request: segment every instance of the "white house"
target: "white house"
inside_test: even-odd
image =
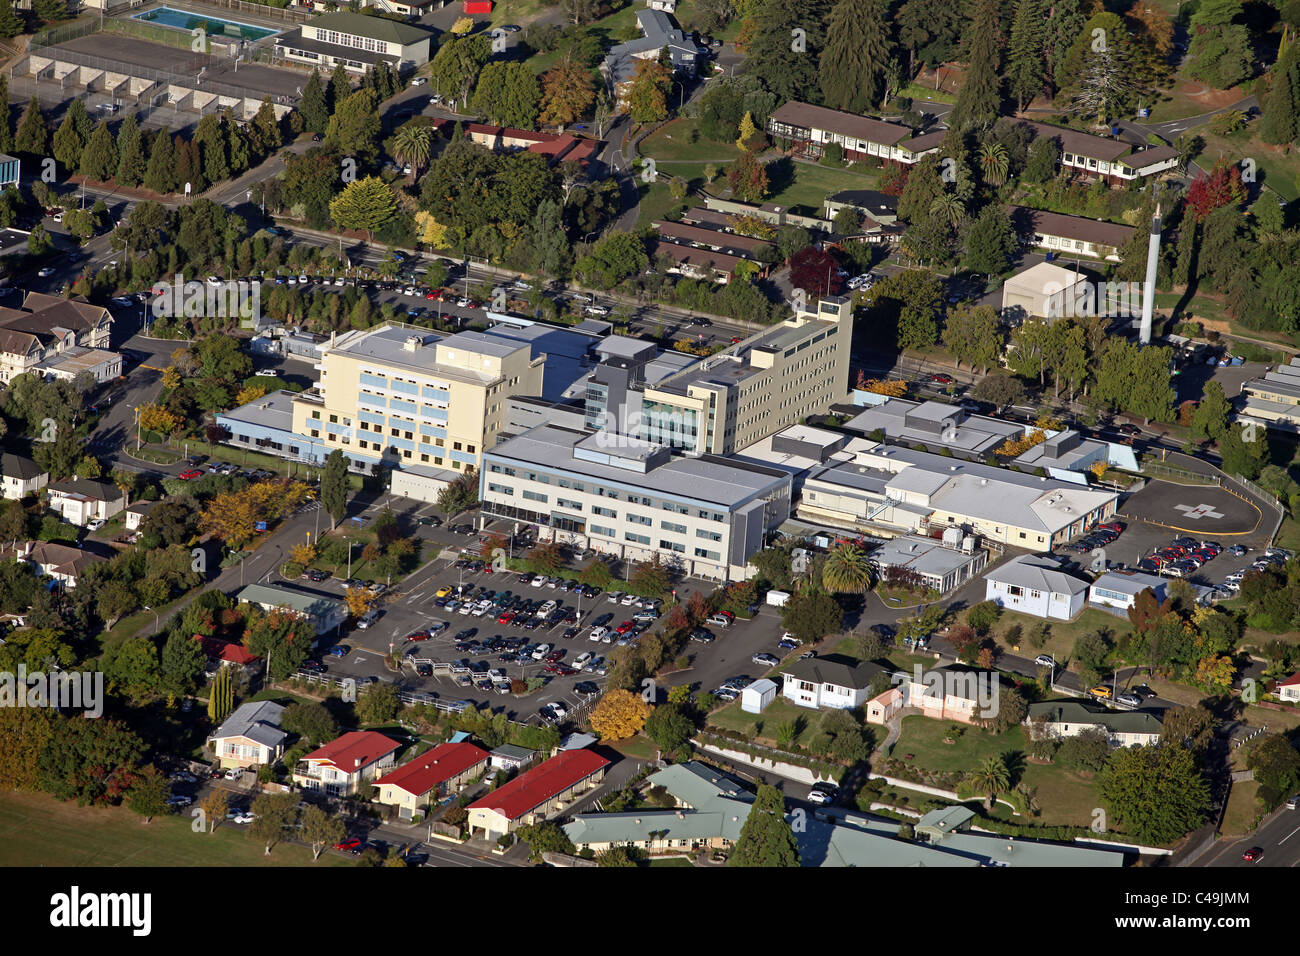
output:
[[[159,501],[141,500],[129,506],[125,511],[124,523],[127,531],[138,531],[148,514],[160,503]]]
[[[332,796],[340,796],[356,793],[361,784],[378,776],[395,764],[395,755],[401,746],[389,737],[373,731],[352,731],[306,755],[299,761],[293,772],[293,784],[308,790],[321,790]]]
[[[1044,618],[1071,620],[1083,609],[1089,588],[1088,582],[1063,572],[1053,560],[1035,555],[1022,555],[1011,560],[984,575],[986,586],[986,600],[995,601],[999,606]]]
[[[1282,700],[1295,703],[1300,703],[1300,671],[1282,681],[1278,682],[1276,689],[1276,695]]]
[[[13,556],[32,565],[41,574],[49,576],[67,588],[75,588],[79,576],[89,567],[107,560],[103,557],[74,547],[53,542],[29,541]]]
[[[797,705],[813,709],[822,708],[850,709],[862,706],[868,699],[872,682],[877,675],[888,673],[882,666],[869,662],[858,662],[836,655],[803,659],[795,662],[783,674],[784,683],[782,693],[784,697]]]
[[[64,520],[83,527],[94,519],[109,519],[126,507],[126,496],[113,482],[79,478],[71,481],[49,483],[46,489],[51,509],[61,514]]]
[[[272,763],[283,755],[288,734],[278,726],[284,710],[284,706],[268,701],[249,701],[234,710],[211,736],[209,740],[222,768],[253,767]]]
[[[29,458],[11,453],[4,453],[0,458],[0,472],[3,478],[3,497],[7,499],[20,499],[29,494],[36,493],[48,483],[49,475]]]
[[[1127,610],[1134,606],[1138,595],[1148,588],[1153,591],[1158,601],[1163,602],[1166,596],[1167,580],[1161,577],[1134,571],[1109,571],[1099,577],[1091,586],[1089,596],[1089,603]]]
[[[1076,736],[1088,731],[1099,730],[1104,732],[1112,746],[1123,747],[1154,745],[1159,742],[1162,726],[1161,718],[1152,712],[1110,710],[1093,702],[1069,699],[1046,701],[1030,704],[1025,722],[1032,737],[1039,739],[1046,737],[1060,738]]]

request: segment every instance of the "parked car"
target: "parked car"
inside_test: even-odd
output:
[[[1045,654],[1040,654],[1035,659],[1035,664],[1039,666],[1052,668],[1056,668],[1056,662],[1052,656]]]
[[[753,663],[759,664],[769,667],[773,667],[779,665],[780,659],[769,653],[761,652],[753,655],[751,659]]]
[[[824,782],[820,782],[813,785],[809,792],[808,798],[808,802],[820,805],[830,804],[834,801],[838,793],[838,789],[835,785]]]
[[[1124,693],[1119,695],[1115,698],[1117,702],[1123,705],[1136,708],[1142,706],[1142,698],[1136,694],[1130,693]]]

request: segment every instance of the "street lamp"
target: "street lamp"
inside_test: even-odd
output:
[[[155,635],[160,628],[160,619],[157,611],[149,606],[144,606],[144,610],[151,611],[155,614],[155,630]]]

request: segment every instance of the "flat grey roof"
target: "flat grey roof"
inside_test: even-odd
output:
[[[1094,581],[1091,587],[1098,588],[1134,596],[1147,588],[1151,588],[1157,591],[1168,583],[1165,578],[1134,571],[1108,571]]]
[[[283,390],[279,390],[265,394],[260,398],[227,412],[218,413],[219,417],[238,422],[243,422],[287,432],[293,432],[293,399],[299,394]]]
[[[977,555],[973,553],[969,554],[943,546],[940,540],[908,535],[890,540],[871,553],[871,558],[883,567],[903,567],[921,574],[942,577],[969,564]]]
[[[497,460],[520,466],[560,471],[644,489],[651,492],[731,508],[737,507],[756,496],[790,481],[789,475],[777,476],[770,470],[724,463],[720,459],[675,457],[645,473],[576,458],[572,455],[576,446],[593,436],[551,425],[539,425],[498,445],[484,455],[485,461]]]
[[[1023,555],[1014,558],[984,575],[985,579],[1001,583],[1054,593],[1073,595],[1086,592],[1090,586],[1089,582],[1060,571],[1059,566],[1051,560],[1031,555]]]

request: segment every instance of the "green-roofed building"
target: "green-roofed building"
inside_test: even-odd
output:
[[[1125,747],[1157,744],[1162,730],[1162,720],[1156,713],[1142,710],[1112,710],[1094,702],[1075,699],[1060,699],[1030,704],[1025,722],[1035,736],[1048,735],[1059,738],[1073,736],[1091,730],[1100,729],[1106,733],[1112,745]]]
[[[382,60],[402,72],[413,70],[429,62],[433,33],[422,27],[374,16],[338,11],[319,16],[276,38],[276,54],[296,62],[315,66],[328,73],[340,62],[350,71],[362,73]]]
[[[287,611],[311,619],[319,636],[341,625],[350,616],[345,602],[322,596],[270,585],[253,584],[242,588],[235,596],[240,603],[253,603],[267,611],[278,610]]]

